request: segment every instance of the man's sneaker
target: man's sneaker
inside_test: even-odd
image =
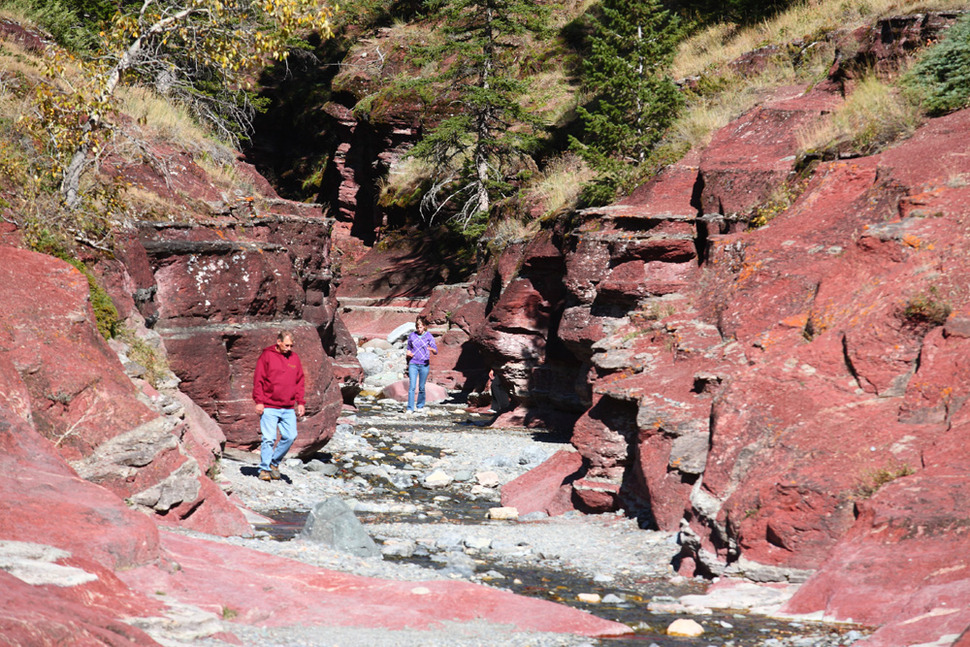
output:
[[[405,411],[405,416],[409,417],[413,415],[414,415],[414,411],[410,409],[409,409]]]
[[[281,472],[277,466],[271,466],[270,476],[272,480],[281,480],[282,478]]]
[[[263,481],[268,481],[272,480],[272,475],[270,471],[260,470],[258,478]]]

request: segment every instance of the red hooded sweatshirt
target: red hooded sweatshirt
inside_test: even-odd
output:
[[[254,384],[252,397],[255,402],[271,408],[293,408],[298,404],[305,404],[304,374],[301,362],[296,352],[291,351],[288,355],[283,355],[275,345],[264,348],[258,360],[254,375]]]

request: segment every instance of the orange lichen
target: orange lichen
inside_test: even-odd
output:
[[[902,239],[903,244],[917,250],[921,249],[922,241],[918,237],[912,234],[905,234]]]
[[[744,282],[753,276],[757,270],[758,270],[762,267],[763,263],[761,260],[753,263],[744,263],[738,275],[737,280],[738,283]]]
[[[806,326],[809,317],[808,313],[803,313],[795,315],[786,318],[781,321],[781,325],[789,328],[802,329]]]

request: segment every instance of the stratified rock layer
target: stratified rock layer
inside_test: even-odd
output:
[[[307,417],[298,424],[299,433],[293,452],[311,454],[323,446],[332,434],[343,401],[341,387],[350,377],[334,363],[355,364],[354,348],[337,316],[336,300],[330,288],[328,223],[317,210],[305,209],[306,213],[268,216],[242,223],[227,219],[198,223],[190,227],[144,224],[129,246],[128,259],[143,254],[150,269],[148,292],[152,297],[140,305],[143,315],[151,317],[165,344],[172,368],[181,380],[180,388],[221,426],[231,447],[254,448],[259,442],[258,421],[251,395],[254,366],[262,349],[274,343],[279,330],[290,332],[305,369]]]

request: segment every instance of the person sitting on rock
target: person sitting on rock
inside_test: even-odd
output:
[[[409,334],[406,347],[406,357],[408,361],[408,369],[409,385],[407,409],[407,415],[414,413],[416,408],[419,412],[424,408],[426,399],[425,390],[426,381],[429,373],[430,353],[437,354],[438,350],[433,337],[426,329],[426,325],[423,317],[417,317],[415,324],[416,330]],[[416,389],[417,391],[417,401],[415,401]]]
[[[266,347],[262,352],[256,364],[252,397],[256,404],[256,411],[260,415],[261,445],[259,479],[266,481],[282,479],[279,465],[297,437],[297,419],[305,414],[305,396],[304,373],[299,356],[293,350],[293,338],[290,332],[280,331],[275,345]],[[279,441],[277,445],[277,429],[279,433]]]

